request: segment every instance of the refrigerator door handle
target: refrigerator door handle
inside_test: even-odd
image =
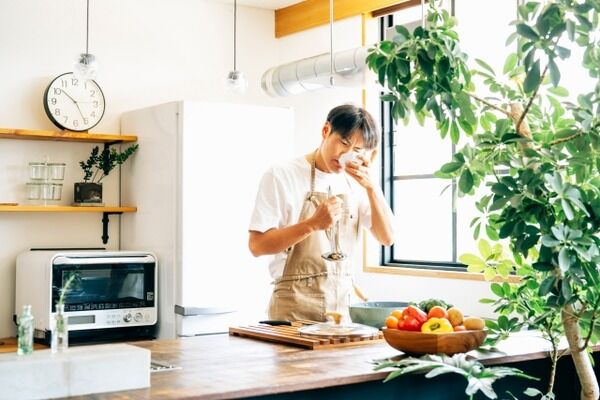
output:
[[[176,314],[184,316],[192,316],[211,315],[228,314],[237,312],[237,310],[229,307],[190,307],[175,305],[174,309]]]

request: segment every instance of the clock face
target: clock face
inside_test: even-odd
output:
[[[95,81],[82,79],[77,77],[72,73],[65,73],[55,78],[47,88],[44,94],[44,106],[46,113],[52,122],[59,128],[75,131],[86,131],[98,124],[104,114],[105,106],[105,101],[103,93],[98,85]]]

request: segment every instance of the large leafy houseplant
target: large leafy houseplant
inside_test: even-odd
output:
[[[599,28],[600,0],[555,0],[542,3],[530,1],[520,5],[514,32],[506,42],[516,44],[517,51],[507,56],[503,72],[500,76],[485,61],[477,60],[478,70],[467,66],[467,56],[460,49],[454,19],[431,2],[426,27],[418,27],[412,32],[398,25],[394,40],[382,41],[369,51],[367,62],[386,91],[381,100],[391,102],[393,120],[408,120],[412,114],[421,124],[426,117],[434,117],[439,134],[457,144],[462,135],[465,143],[437,173],[440,177],[457,179],[460,196],[484,192],[476,204],[482,215],[473,221],[475,238],[483,232],[493,241],[507,241],[511,255],[503,254],[498,245],[480,244],[481,256],[469,255],[461,259],[473,270],[484,272],[487,279],[515,272],[523,277],[518,284],[492,284],[492,290],[498,297],[497,310],[505,313],[516,312],[515,321],[503,314],[496,323],[496,332],[508,332],[510,326],[541,328],[555,349],[559,334],[566,337],[582,388],[581,399],[598,399],[600,392],[588,352],[589,346],[600,338],[600,173],[600,35]],[[575,103],[567,100],[568,91],[560,86],[561,72],[557,61],[570,57],[573,45],[582,47],[581,73],[590,75],[596,82],[589,92],[577,94]],[[491,92],[491,96],[478,95],[475,85],[476,77]],[[552,396],[553,374],[546,398]],[[558,355],[556,350],[552,359],[554,366]]]

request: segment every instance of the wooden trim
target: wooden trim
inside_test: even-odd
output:
[[[421,6],[421,0],[407,0],[405,2],[387,7],[372,11],[372,17],[378,17],[391,14],[398,11],[409,8],[417,6]]]
[[[50,205],[46,206],[40,205],[16,205],[12,206],[4,205],[0,207],[0,212],[137,212],[137,207],[104,206],[99,207],[91,206],[68,206]]]
[[[410,276],[432,278],[455,279],[481,281],[485,281],[483,274],[458,271],[431,270],[412,268],[379,266],[371,266],[363,265],[363,272]],[[519,283],[522,279],[517,276],[510,276],[507,280],[498,277],[490,282],[502,282]]]
[[[0,128],[0,139],[42,140],[51,141],[85,142],[96,143],[114,143],[133,142],[137,141],[137,136],[133,135],[123,135],[98,133],[76,132],[66,130],[62,131],[29,130],[23,129]]]
[[[279,9],[275,10],[275,37],[278,38],[329,23],[329,0],[305,0],[303,2]],[[404,3],[416,0],[334,0],[334,19],[335,21],[365,13],[371,13],[381,9],[384,9]]]

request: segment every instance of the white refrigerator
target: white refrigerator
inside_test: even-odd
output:
[[[226,332],[229,326],[255,322],[265,317],[271,290],[266,257],[254,258],[248,250],[248,226],[260,178],[269,165],[292,156],[293,134],[293,112],[286,108],[220,103],[178,101],[124,113],[121,122],[121,132],[138,134],[139,150],[121,169],[121,204],[138,206],[137,213],[122,214],[120,229],[120,248],[152,251],[157,255],[159,266],[159,337],[164,338]]]

